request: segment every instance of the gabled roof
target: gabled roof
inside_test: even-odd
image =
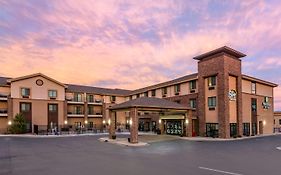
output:
[[[125,109],[136,107],[141,108],[150,108],[169,109],[182,110],[186,110],[191,109],[186,106],[184,106],[175,102],[170,101],[165,99],[150,97],[141,97],[139,98],[127,101],[123,103],[117,104],[109,108],[110,109],[112,110]]]
[[[112,95],[127,96],[127,95],[132,92],[130,90],[118,89],[102,88],[98,87],[86,86],[70,84],[67,84],[68,87],[66,91],[69,92],[77,92],[90,93],[104,95]]]
[[[14,82],[27,79],[35,77],[40,76],[44,78],[57,84],[66,88],[67,86],[65,84],[61,83],[60,82],[45,75],[41,73],[37,73],[33,74],[24,76],[11,79],[8,80],[9,83]]]
[[[189,81],[195,79],[197,79],[198,73],[193,73],[195,74],[192,74],[180,77],[172,80],[157,84],[135,90],[131,91],[131,94],[130,95],[141,93],[154,89],[160,88],[168,86],[173,85],[184,82]]]
[[[223,46],[223,47],[216,49],[206,53],[200,55],[193,58],[193,59],[198,60],[202,60],[206,58],[214,55],[220,53],[226,53],[235,57],[235,58],[239,58],[238,59],[246,56],[246,54],[242,53],[227,46]]]

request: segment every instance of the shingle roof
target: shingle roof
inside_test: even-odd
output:
[[[105,95],[103,94],[110,95],[119,95],[124,96],[128,95],[131,91],[130,90],[118,89],[101,88],[99,87],[86,86],[70,84],[66,84],[68,87],[66,91],[69,92],[78,92],[91,93]]]
[[[138,90],[133,90],[130,95],[135,94],[141,93],[145,92],[149,90],[160,88],[171,85],[179,83],[186,81],[193,80],[191,79],[196,79],[198,75],[198,73],[193,73],[195,74],[192,74],[180,77],[172,80],[157,84],[153,85],[143,88],[137,89]]]
[[[152,97],[141,97],[139,98],[124,102],[124,103],[117,104],[109,108],[113,110],[121,109],[125,109],[135,107],[151,108],[168,109],[186,110],[189,109],[188,107],[165,99],[156,98]]]
[[[7,80],[11,78],[4,77],[0,77],[0,86],[4,86],[7,85]]]
[[[216,49],[206,53],[200,55],[193,58],[193,59],[198,60],[203,60],[204,58],[212,56],[219,53],[226,53],[231,55],[237,58],[241,58],[246,56],[246,54],[242,53],[227,46],[223,46],[223,47]]]

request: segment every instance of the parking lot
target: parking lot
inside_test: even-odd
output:
[[[84,136],[72,137],[44,138],[0,137],[0,175],[6,175],[19,174],[23,175],[38,174],[36,175],[65,174],[101,174],[105,175],[114,174],[126,174],[141,175],[146,174],[150,175],[155,174],[167,175],[186,174],[197,175],[195,174],[206,175],[226,174],[239,175],[280,175],[281,155],[281,151],[275,148],[281,146],[281,135],[274,136],[235,141],[205,142],[199,142],[183,140],[175,137],[163,137],[166,139],[161,139],[157,136],[146,136],[150,142],[150,146],[140,147],[128,147],[97,141],[102,136]]]

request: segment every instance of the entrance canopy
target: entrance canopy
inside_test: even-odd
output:
[[[109,108],[111,111],[115,111],[126,110],[132,108],[138,108],[138,111],[148,110],[148,109],[152,110],[163,111],[167,110],[184,111],[191,109],[191,108],[188,107],[168,100],[152,97],[141,97],[139,98],[124,102],[124,103],[117,104]]]
[[[191,121],[192,117],[192,109],[186,106],[167,100],[158,98],[150,97],[143,97],[128,101],[127,101],[123,103],[117,104],[111,107],[109,107],[111,123],[110,125],[109,136],[111,139],[115,134],[115,124],[116,112],[119,111],[131,111],[129,112],[130,120],[130,142],[133,143],[138,143],[138,119],[139,121],[138,111],[156,111],[160,113],[167,113],[171,114],[172,113],[182,114],[184,115],[180,115],[181,119],[185,119]],[[191,135],[191,128],[190,126],[186,126],[186,131],[187,135]]]

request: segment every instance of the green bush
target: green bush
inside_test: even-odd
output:
[[[26,125],[27,123],[24,117],[20,112],[18,115],[17,113],[13,121],[11,126],[10,127],[9,131],[13,134],[21,134],[25,133],[27,129],[27,125]]]

